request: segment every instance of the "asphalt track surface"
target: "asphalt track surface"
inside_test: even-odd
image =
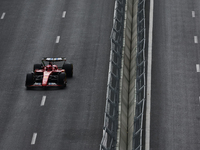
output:
[[[200,32],[200,0],[195,0],[191,1],[185,0],[162,0],[158,1],[154,0],[154,5],[153,49],[152,62],[152,87],[151,110],[151,126],[150,135],[151,133],[150,144],[151,150],[200,150],[200,98],[199,100],[200,92],[200,74],[198,66],[200,62],[200,48],[199,44]]]
[[[99,149],[99,145],[102,137],[102,132],[107,82],[110,47],[110,34],[112,25],[114,4],[114,0],[36,0],[32,1],[22,0],[0,0],[0,92],[0,150],[95,150]],[[25,81],[26,73],[32,72],[33,64],[40,63],[41,57],[66,57],[68,61],[73,63],[74,67],[74,77],[68,80],[68,86],[64,89],[44,89],[26,90],[25,85]]]

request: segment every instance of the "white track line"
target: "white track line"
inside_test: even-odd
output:
[[[34,145],[36,141],[37,135],[37,133],[33,133],[32,140],[31,141],[31,145]]]
[[[194,36],[194,43],[198,43],[198,37],[196,36]]]
[[[149,40],[148,49],[148,57],[147,80],[147,93],[146,110],[146,119],[145,136],[145,150],[150,150],[150,121],[151,105],[151,79],[152,63],[152,49],[153,33],[153,18],[154,4],[154,0],[151,0],[150,2],[150,6],[149,23],[149,37],[148,42]]]
[[[59,43],[60,39],[60,36],[57,36],[56,41],[56,43]]]
[[[195,15],[195,11],[192,11],[192,16],[194,19]]]
[[[4,19],[6,13],[4,12],[1,17],[1,19]]]
[[[62,18],[65,18],[66,14],[66,11],[63,11]]]
[[[46,100],[46,96],[43,96],[42,99],[40,106],[44,106]]]
[[[196,71],[199,72],[200,72],[200,69],[199,64],[196,64]]]
[[[200,95],[199,97],[199,105],[200,103]]]

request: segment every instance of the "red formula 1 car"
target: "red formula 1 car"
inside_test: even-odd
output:
[[[66,87],[67,77],[72,77],[73,75],[73,64],[66,64],[66,58],[50,58],[44,57],[46,58],[42,58],[42,64],[35,64],[33,68],[33,73],[28,73],[26,77],[26,80],[25,85],[27,88],[36,87],[42,87],[55,86],[62,87],[62,88]],[[62,67],[58,67],[58,63],[62,63]],[[45,62],[49,64],[46,65]]]

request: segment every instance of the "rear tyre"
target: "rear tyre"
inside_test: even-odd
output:
[[[25,85],[27,88],[27,89],[31,87],[30,86],[34,84],[33,74],[31,73],[29,73],[28,75],[27,73]]]
[[[35,72],[36,69],[42,69],[42,64],[34,64],[33,68],[33,72]]]
[[[63,71],[62,73],[58,74],[58,85],[62,86],[60,87],[62,88],[66,87],[66,75]]]
[[[65,70],[66,76],[70,78],[73,77],[73,64],[64,64],[62,68]]]

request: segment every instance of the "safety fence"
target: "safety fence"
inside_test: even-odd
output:
[[[146,74],[145,61],[146,63],[145,56],[145,45],[146,39],[145,16],[145,0],[138,0],[138,14],[137,19],[138,17],[137,24],[137,29],[138,33],[137,38],[138,41],[137,46],[137,73],[136,78],[137,76],[136,83],[136,106],[134,124],[133,144],[133,150],[143,150],[144,148],[144,138],[145,134],[144,127],[144,120],[146,96]]]
[[[124,20],[125,6],[126,0],[115,0],[115,7],[114,16],[113,27],[111,33],[111,46],[110,59],[109,68],[108,81],[107,88],[106,103],[104,119],[103,134],[103,136],[100,145],[100,150],[115,150],[116,148],[117,137],[118,119],[118,115],[119,93],[120,76],[122,51],[123,43],[123,38]]]

